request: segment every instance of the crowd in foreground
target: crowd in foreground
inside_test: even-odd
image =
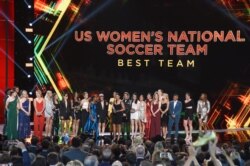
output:
[[[139,135],[132,140],[125,140],[121,138],[115,144],[109,137],[105,137],[102,144],[97,145],[93,139],[86,135],[82,135],[79,137],[74,137],[67,143],[65,141],[61,144],[58,136],[54,136],[52,140],[50,137],[44,137],[40,144],[38,137],[32,137],[31,144],[21,140],[11,141],[5,140],[6,137],[1,136],[0,147],[1,147],[0,160],[0,165],[27,166],[98,166],[173,166],[191,166],[196,166],[200,165],[209,166],[231,166],[235,165],[242,166],[250,166],[250,142],[244,144],[244,145],[237,143],[219,143],[213,132],[208,132],[196,144],[188,146],[182,141],[172,145],[164,140],[161,136],[157,136],[152,140],[143,140]]]

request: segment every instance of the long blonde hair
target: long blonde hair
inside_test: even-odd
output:
[[[157,91],[156,91],[153,96],[153,101],[156,101],[156,94],[158,97],[157,102],[159,102],[160,98],[159,100],[159,95]]]
[[[49,97],[49,94],[52,94],[53,95],[52,91],[48,90],[46,93],[45,98],[46,100],[53,101],[53,97],[51,97],[53,96]]]
[[[169,103],[169,95],[167,93],[163,93],[162,97],[163,96],[162,100],[164,97],[167,103],[168,101]]]

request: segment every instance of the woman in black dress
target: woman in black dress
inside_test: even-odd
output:
[[[122,100],[121,101],[120,96],[117,92],[115,99],[115,101],[113,105],[113,111],[112,118],[113,126],[113,130],[114,136],[113,141],[115,141],[116,137],[116,133],[118,133],[117,142],[120,138],[121,131],[121,127],[123,111],[125,111],[125,106]]]
[[[65,132],[69,133],[70,124],[70,120],[71,110],[70,101],[68,99],[68,95],[67,93],[63,95],[63,99],[60,104],[60,112],[61,126],[61,130],[64,136],[67,133]]]
[[[54,106],[53,112],[54,116],[53,114],[53,119],[52,134],[53,136],[58,135],[59,127],[59,114],[60,110],[59,112],[60,105],[58,95],[55,93],[53,97],[53,103],[55,107]]]
[[[72,134],[73,136],[77,136],[79,128],[80,121],[81,117],[80,106],[80,101],[81,103],[79,96],[77,92],[74,93],[74,97],[71,101],[72,111],[73,109],[72,114],[72,118],[73,122],[72,127]]]
[[[192,140],[192,134],[193,128],[192,124],[194,113],[195,113],[194,108],[194,103],[191,97],[190,93],[186,93],[185,95],[184,108],[185,114],[183,123],[185,130],[186,136],[185,140],[188,142],[191,142]]]
[[[161,113],[161,121],[162,135],[165,140],[167,133],[168,118],[169,102],[169,98],[167,93],[163,93],[161,101],[161,107],[160,105]]]

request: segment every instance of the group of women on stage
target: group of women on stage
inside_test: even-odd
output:
[[[150,93],[146,94],[146,100],[143,95],[138,95],[134,93],[130,96],[129,92],[124,92],[122,96],[115,91],[109,101],[105,101],[103,93],[89,97],[88,92],[83,92],[82,97],[76,92],[71,96],[67,93],[63,94],[62,100],[59,100],[58,95],[49,90],[46,93],[44,98],[40,89],[35,92],[36,97],[33,99],[34,113],[34,135],[38,137],[41,141],[43,134],[46,136],[70,134],[75,136],[81,133],[87,133],[97,136],[103,136],[108,122],[110,123],[110,130],[113,136],[113,140],[119,140],[120,137],[126,133],[127,136],[132,138],[139,134],[144,137],[149,139],[161,134],[165,139],[168,132],[169,123],[169,120],[176,119],[175,111],[170,109],[176,108],[176,95],[170,103],[168,94],[159,89],[151,95]],[[6,107],[7,117],[6,132],[8,139],[25,138],[30,137],[31,132],[30,127],[31,101],[26,90],[21,91],[20,96],[18,96],[19,91],[11,90],[6,98]],[[199,119],[199,128],[201,131],[203,127],[206,132],[206,125],[208,114],[210,110],[210,104],[205,93],[202,94],[196,106],[190,94],[186,93],[182,108],[181,108],[184,113],[183,125],[186,133],[186,140],[192,140],[192,133],[193,127],[192,122],[194,118],[194,115],[198,113]],[[173,102],[173,106],[170,108],[171,102]]]
[[[5,108],[6,112],[5,113],[7,121],[6,125],[4,128],[4,134],[6,134],[9,140],[13,140],[18,138],[20,139],[24,139],[30,136],[31,131],[30,126],[30,119],[29,117],[31,113],[31,107],[30,102],[27,91],[23,90],[20,94],[21,94],[19,98],[18,94],[19,92],[19,87],[15,87],[13,90],[9,90],[5,99]]]

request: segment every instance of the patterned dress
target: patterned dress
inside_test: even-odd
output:
[[[24,139],[29,137],[31,133],[30,122],[30,117],[27,115],[26,115],[24,111],[20,109],[19,112],[19,122],[18,129],[19,139]],[[30,104],[28,99],[22,103],[23,110],[24,108],[28,113],[29,109],[29,104]]]
[[[90,134],[94,134],[96,137],[97,138],[99,134],[98,131],[98,123],[97,112],[97,108],[96,110],[97,106],[96,103],[91,103],[90,106],[90,113],[86,123],[84,127],[84,132]]]

